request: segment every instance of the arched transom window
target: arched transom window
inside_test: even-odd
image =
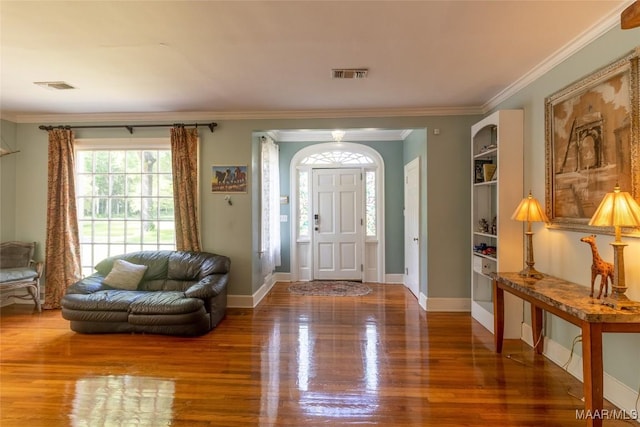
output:
[[[374,160],[365,154],[347,151],[325,151],[327,152],[314,153],[301,160],[300,165],[371,165],[375,163]]]

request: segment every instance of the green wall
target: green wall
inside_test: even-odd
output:
[[[640,44],[640,29],[628,30],[612,29],[497,106],[498,109],[524,108],[524,168],[525,188],[530,188],[539,201],[545,199],[545,131],[544,108],[545,98],[590,73],[624,55]],[[538,223],[534,229],[534,241],[536,268],[543,272],[588,286],[590,282],[591,253],[589,248],[578,239],[588,233],[573,232],[547,229]],[[633,389],[638,390],[640,380],[637,365],[638,356],[640,352],[640,334],[605,334],[604,345],[604,355],[605,371]],[[629,244],[625,251],[627,281],[629,288],[626,294],[635,300],[640,300],[640,263],[636,262],[640,257],[640,239],[626,238],[625,242]],[[546,316],[546,335],[570,350],[573,338],[581,333],[579,329],[553,316]],[[612,236],[598,235],[597,242],[604,260],[612,262],[613,254],[609,244],[613,240]]]
[[[17,159],[20,153],[0,157],[0,189],[2,196],[0,203],[0,241],[8,241],[16,239],[15,230],[15,219],[16,211],[15,207],[16,199],[16,187],[15,183],[16,177],[16,167]],[[16,149],[17,145],[16,140],[16,124],[5,120],[0,120],[0,135],[2,148],[9,150]]]

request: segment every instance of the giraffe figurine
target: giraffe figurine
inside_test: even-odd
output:
[[[591,291],[590,296],[593,297],[594,291],[594,285],[596,277],[600,274],[600,290],[597,298],[600,299],[604,290],[604,296],[606,297],[608,293],[608,286],[610,286],[613,281],[614,273],[614,265],[603,260],[599,255],[595,241],[596,235],[589,235],[591,236],[586,236],[580,239],[580,241],[589,244],[591,248],[592,254],[591,279]]]

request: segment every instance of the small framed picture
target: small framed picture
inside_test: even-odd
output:
[[[247,165],[212,165],[211,192],[214,193],[247,193]]]

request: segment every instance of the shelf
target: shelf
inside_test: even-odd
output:
[[[487,255],[473,251],[472,250],[473,255],[484,258],[494,261],[497,261],[497,259],[496,257]]]
[[[496,156],[498,151],[497,147],[476,154],[474,155],[474,159],[481,159],[489,157],[494,157]]]
[[[494,185],[498,182],[497,181],[496,179],[489,181],[485,181],[472,184],[477,187],[479,186],[483,186]]]
[[[473,232],[473,234],[477,236],[481,236],[491,238],[497,238],[497,236],[493,234],[482,232]]]

